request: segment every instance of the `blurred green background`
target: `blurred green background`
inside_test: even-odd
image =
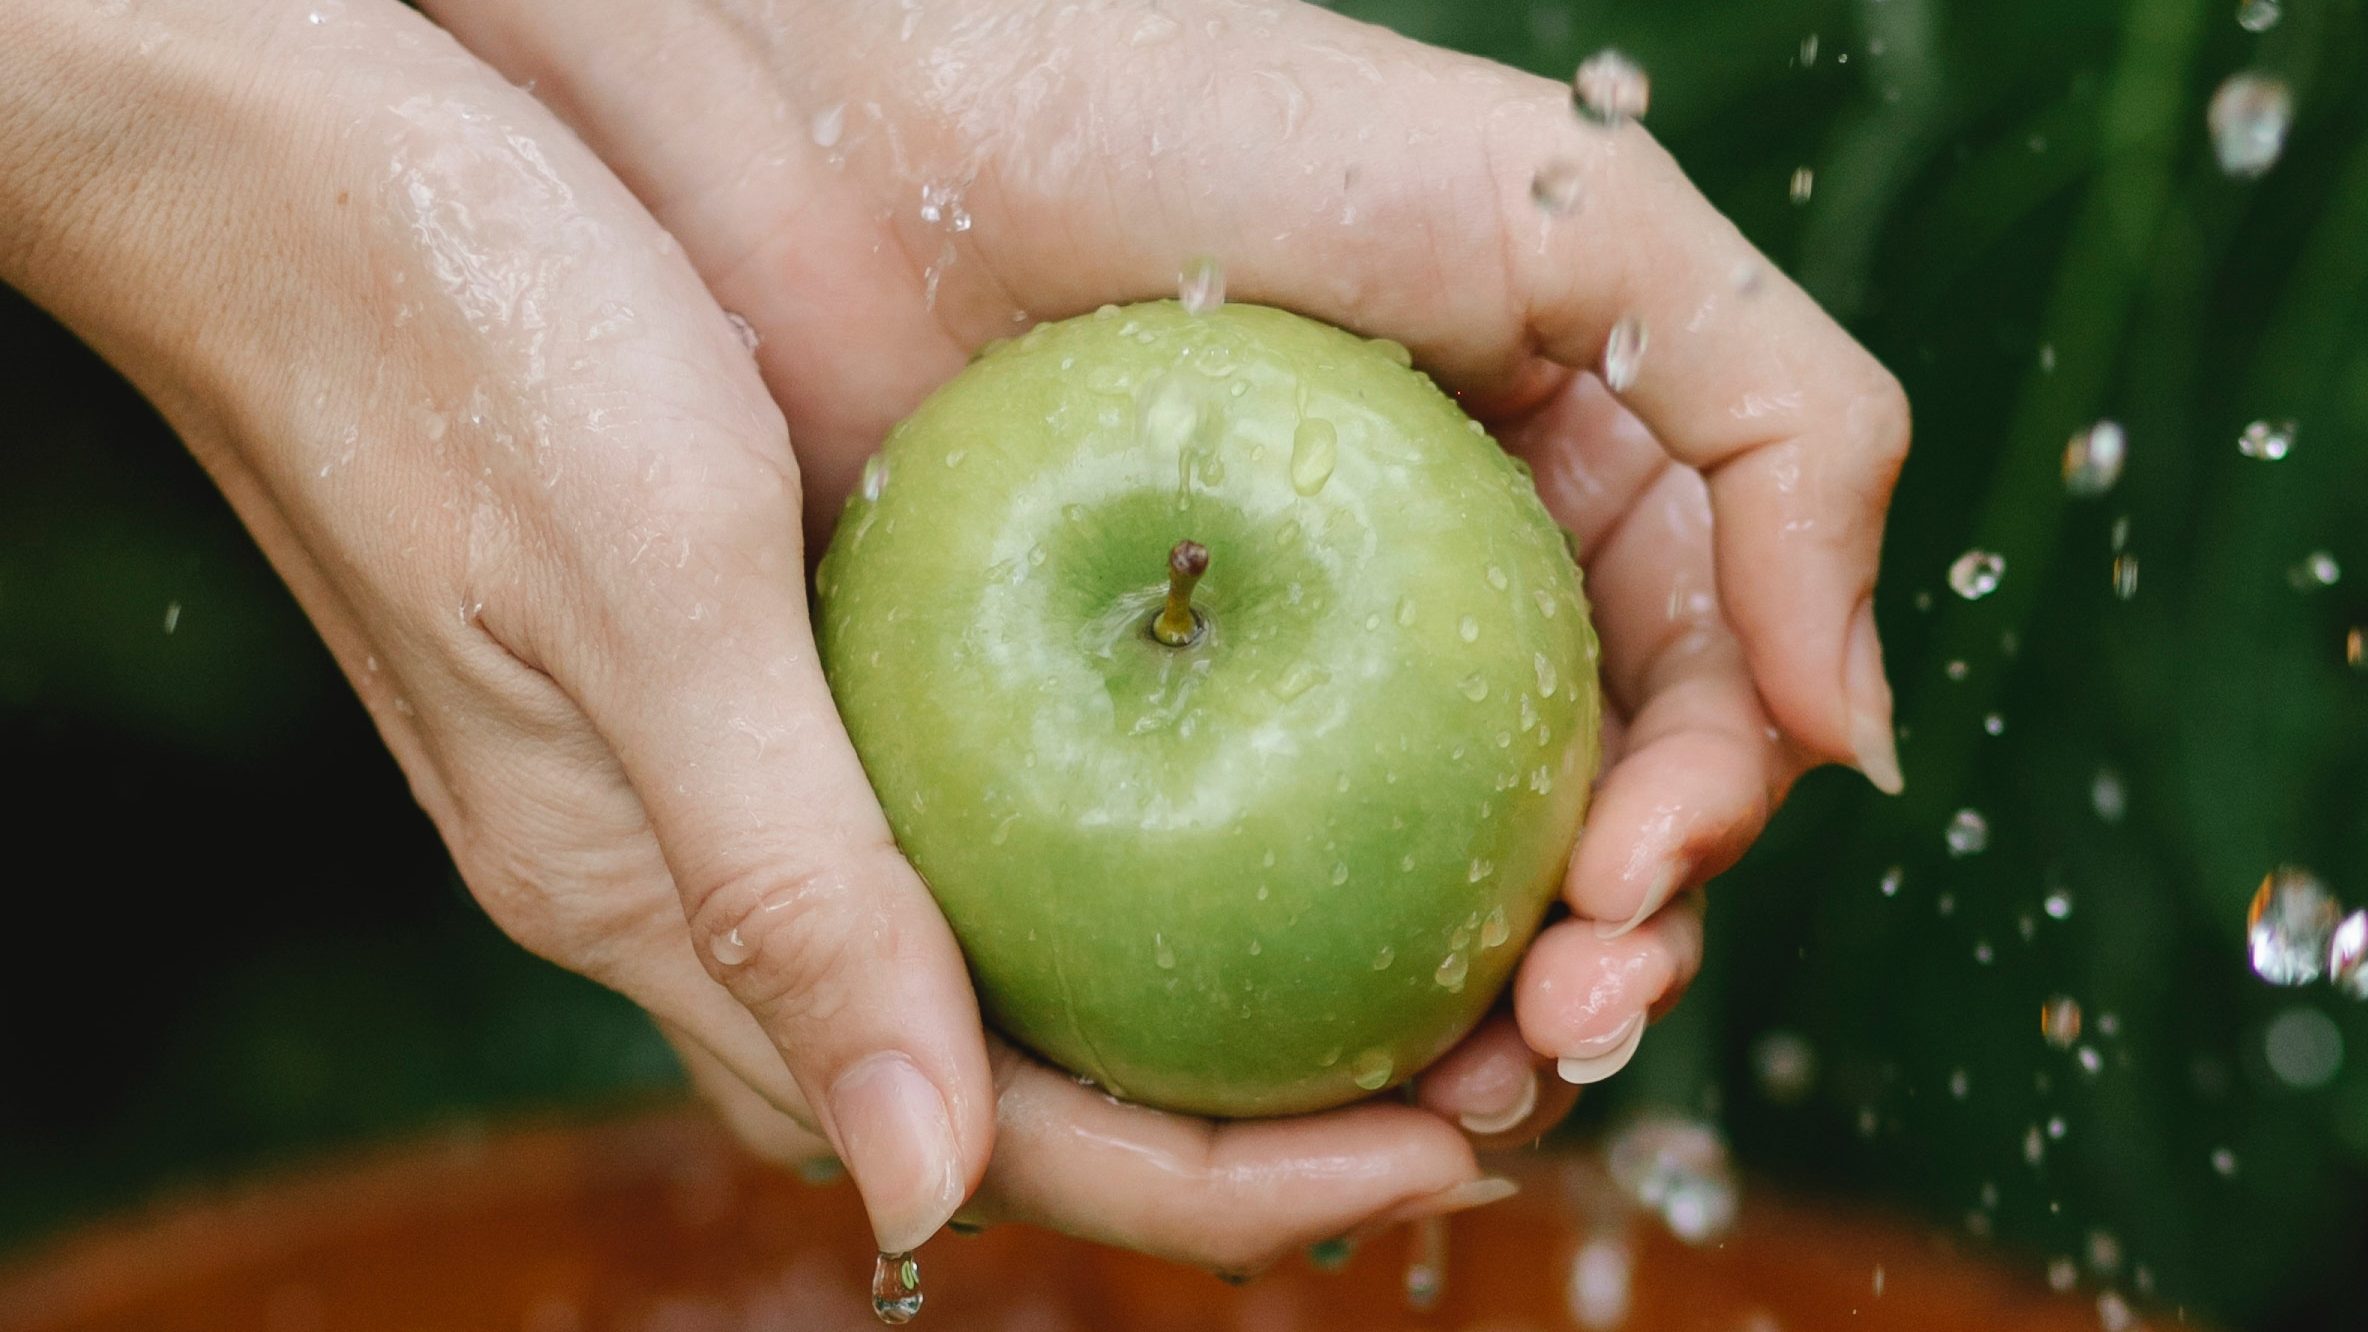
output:
[[[2086,1289],[2136,1289],[2232,1327],[2357,1327],[2368,1190],[2368,1008],[2327,988],[2272,990],[2245,969],[2245,900],[2268,869],[2294,861],[2363,903],[2368,675],[2346,666],[2345,633],[2368,619],[2361,575],[2295,585],[2289,570],[2315,551],[2368,576],[2368,18],[2361,0],[2293,0],[2265,32],[2240,28],[2232,0],[1655,0],[1652,4],[1374,0],[1339,7],[1421,37],[1562,76],[1599,46],[1624,48],[1653,73],[1651,123],[1715,201],[1899,373],[1917,406],[1918,439],[1894,511],[1879,606],[1900,696],[1910,794],[1886,803],[1840,772],[1809,778],[1759,849],[1714,891],[1708,971],[1628,1072],[1583,1107],[1581,1129],[1654,1104],[1717,1118],[1753,1171],[1802,1190],[1886,1201],[2036,1274],[2071,1257]],[[631,1006],[517,951],[477,913],[326,654],[204,477],[121,382],[36,311],[0,293],[0,754],[8,764],[9,922],[0,939],[0,1253],[165,1187],[340,1143],[531,1106],[607,1101],[673,1085],[672,1062]],[[2232,180],[2214,164],[2204,107],[2221,79],[2249,67],[2285,80],[2297,110],[2286,155],[2262,180]],[[2067,499],[2057,470],[2066,437],[2103,416],[2127,427],[2128,475],[2103,499]],[[2041,1040],[2036,1012],[2053,993],[2079,1000],[2099,1071]],[[1978,545],[2008,561],[1997,593],[1968,603],[1946,585],[1950,560]],[[2301,423],[2289,458],[2241,457],[2236,438],[2256,417]],[[1796,1036],[1815,1057],[1805,1089],[1754,1071]],[[1987,817],[1988,849],[1952,857],[1942,833],[1962,807]],[[2140,576],[2125,599],[2111,574],[2118,524]],[[2090,1262],[2099,1234],[2120,1251],[2115,1271]]]

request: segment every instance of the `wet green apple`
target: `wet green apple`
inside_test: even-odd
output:
[[[967,954],[988,1019],[1017,1041],[1124,1098],[1217,1116],[1273,1115],[1335,1106],[1403,1081],[1447,1049],[1486,1011],[1553,898],[1580,825],[1598,753],[1597,647],[1570,550],[1523,471],[1392,345],[1262,306],[1228,305],[1200,314],[1160,301],[1050,323],[986,352],[893,431],[850,502],[817,577],[823,657],[841,712],[902,848],[930,885]]]

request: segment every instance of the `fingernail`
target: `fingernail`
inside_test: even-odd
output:
[[[1535,1109],[1539,1098],[1538,1079],[1533,1071],[1523,1079],[1515,1101],[1503,1111],[1495,1114],[1473,1113],[1459,1116],[1459,1122],[1466,1131],[1478,1136],[1488,1136],[1506,1132],[1516,1127],[1528,1118]]]
[[[1895,796],[1904,789],[1904,778],[1898,760],[1892,726],[1893,695],[1884,674],[1881,645],[1870,599],[1860,604],[1853,621],[1847,648],[1845,688],[1849,715],[1850,741],[1858,768],[1879,791]]]
[[[1566,1082],[1583,1085],[1599,1082],[1615,1074],[1628,1064],[1640,1044],[1645,1025],[1644,1014],[1640,1012],[1611,1033],[1579,1043],[1570,1054],[1557,1060],[1557,1073]]]
[[[857,1184],[881,1252],[905,1252],[918,1248],[945,1223],[964,1200],[958,1149],[944,1099],[933,1083],[903,1053],[888,1051],[869,1056],[839,1075],[827,1097],[835,1143]]]
[[[1666,903],[1688,871],[1686,863],[1672,860],[1663,862],[1632,916],[1621,922],[1597,921],[1594,928],[1598,938],[1604,940],[1617,939],[1631,932],[1648,919]]]
[[[1388,1225],[1458,1213],[1501,1201],[1518,1193],[1519,1185],[1510,1179],[1499,1176],[1483,1176],[1438,1192],[1408,1200],[1376,1218],[1374,1225]]]

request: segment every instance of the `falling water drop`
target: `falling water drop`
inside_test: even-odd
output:
[[[2043,1002],[2040,1017],[2040,1030],[2047,1043],[2059,1049],[2069,1048],[2077,1041],[2081,1031],[2083,1015],[2079,1003],[2069,996],[2056,995]]]
[[[1628,1245],[1615,1235],[1605,1235],[1590,1239],[1577,1251],[1567,1280],[1565,1298],[1574,1322],[1581,1328],[1596,1332],[1625,1326],[1630,1312],[1634,1256]]]
[[[1980,853],[1988,847],[1989,829],[1986,819],[1978,812],[1968,807],[1957,811],[1952,817],[1944,832],[1944,842],[1952,858],[1962,858]]]
[[[2282,16],[2282,9],[2279,0],[2241,0],[2236,15],[2237,24],[2247,32],[2260,33],[2267,31],[2276,25]]]
[[[1178,282],[1179,301],[1187,312],[1197,316],[1212,313],[1224,304],[1226,297],[1226,277],[1223,267],[1214,257],[1203,255],[1188,260],[1180,270]]]
[[[1797,205],[1807,204],[1812,197],[1815,179],[1813,169],[1805,164],[1795,169],[1790,178],[1788,191],[1791,202]]]
[[[1601,375],[1605,385],[1615,392],[1623,392],[1634,386],[1639,375],[1649,339],[1646,327],[1640,318],[1632,315],[1620,318],[1610,331],[1602,355]]]
[[[2126,437],[2122,427],[2112,420],[2100,420],[2087,429],[2071,437],[2064,451],[2061,468],[2064,485],[2069,494],[2085,498],[2100,496],[2112,489],[2121,476],[2126,454]]]
[[[1901,866],[1891,866],[1881,877],[1878,888],[1884,897],[1895,897],[1903,883],[1904,871]]]
[[[1531,184],[1531,198],[1538,208],[1551,217],[1568,216],[1577,210],[1583,198],[1582,168],[1575,162],[1564,158],[1553,158],[1537,169]]]
[[[1977,548],[1965,552],[1952,562],[1947,573],[1947,581],[1956,594],[1968,601],[1978,600],[1994,592],[2000,584],[2006,565],[2004,556]]]
[[[2208,105],[2207,120],[2219,166],[2228,175],[2244,178],[2259,177],[2272,168],[2280,157],[2292,116],[2292,97],[2285,83],[2272,77],[2247,71],[2233,74],[2220,85]]]
[[[1289,468],[1289,476],[1294,489],[1300,496],[1311,497],[1320,492],[1333,474],[1337,459],[1337,428],[1324,418],[1309,417],[1301,420],[1294,433]]]
[[[1721,1238],[1731,1227],[1738,1211],[1738,1191],[1724,1141],[1707,1125],[1663,1117],[1641,1119],[1615,1135],[1606,1147],[1606,1165],[1613,1182],[1638,1205],[1659,1215],[1674,1235],[1692,1245]]]
[[[2368,911],[2355,911],[2344,918],[2331,934],[2327,970],[2328,979],[2337,989],[2354,998],[2368,998]]]
[[[872,1308],[881,1322],[893,1325],[908,1324],[920,1311],[924,1302],[917,1259],[909,1252],[892,1253],[882,1252],[877,1255],[871,1286]]]
[[[2127,807],[2127,793],[2119,772],[2110,767],[2099,768],[2091,782],[2091,804],[2100,819],[2109,824],[2118,824],[2125,815]]]
[[[1767,1032],[1752,1045],[1750,1057],[1761,1093],[1773,1103],[1784,1105],[1796,1104],[1805,1098],[1814,1085],[1817,1070],[1815,1049],[1805,1037],[1788,1029]]]
[[[1814,66],[1818,57],[1820,46],[1819,34],[1812,32],[1802,38],[1799,48],[1799,63],[1804,68]]]
[[[2043,899],[2042,908],[2046,915],[2055,920],[2067,919],[2073,910],[2073,899],[2068,891],[2061,889],[2051,890]]]
[[[2310,552],[2288,571],[2288,581],[2296,590],[2306,590],[2316,587],[2332,586],[2340,580],[2341,574],[2340,566],[2332,554],[2323,550]]]
[[[2116,598],[2125,602],[2133,599],[2138,586],[2140,566],[2138,556],[2133,552],[2126,551],[2114,556],[2110,569],[2111,587]]]
[[[2341,906],[2312,873],[2300,867],[2287,865],[2274,868],[2260,884],[2248,908],[2247,937],[2251,968],[2263,980],[2276,985],[2301,985],[2319,978],[2329,959],[2331,940],[2341,918]]]
[[[1607,128],[1616,128],[1630,119],[1643,117],[1649,108],[1650,85],[1646,73],[1635,62],[1617,50],[1605,49],[1589,57],[1578,67],[1572,82],[1574,110],[1584,119]]]
[[[2290,451],[2297,431],[2297,424],[2291,420],[2256,420],[2248,425],[2240,435],[2237,446],[2240,454],[2248,458],[2266,461],[2276,461],[2284,459]]]
[[[2224,1178],[2231,1177],[2236,1173],[2238,1165],[2235,1153],[2230,1149],[2224,1147],[2214,1149],[2210,1155],[2210,1162],[2215,1173]]]

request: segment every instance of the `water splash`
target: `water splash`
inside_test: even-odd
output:
[[[2084,498],[2100,496],[2111,490],[2121,477],[2126,454],[2126,437],[2122,427],[2112,420],[2100,420],[2086,430],[2072,436],[2064,451],[2061,467],[2064,485],[2069,494]]]
[[[2284,459],[2290,451],[2298,428],[2297,423],[2291,420],[2272,421],[2265,419],[2251,422],[2240,435],[2237,444],[2239,452],[2246,457],[2266,461],[2276,461]]]
[[[1204,255],[1195,257],[1185,263],[1179,272],[1178,285],[1179,301],[1186,311],[1194,315],[1206,315],[1222,307],[1226,298],[1226,277],[1222,265],[1213,257]]]
[[[2047,1044],[2059,1049],[2068,1049],[2076,1043],[2082,1030],[2083,1014],[2080,1004],[2070,996],[2056,995],[2043,1002],[2040,1013],[2040,1030]]]
[[[1549,160],[1536,171],[1531,182],[1531,198],[1538,208],[1550,217],[1565,217],[1577,211],[1583,199],[1582,167],[1570,159],[1556,158]]]
[[[871,1284],[872,1309],[882,1323],[900,1325],[910,1322],[920,1311],[924,1303],[917,1260],[910,1252],[891,1253],[881,1252],[877,1256]]]
[[[1606,49],[1593,54],[1579,66],[1572,80],[1573,109],[1584,119],[1607,128],[1617,128],[1629,120],[1643,117],[1649,108],[1650,84],[1644,69],[1618,50]]]
[[[1969,601],[1978,600],[1993,593],[2001,583],[2007,563],[2002,555],[1976,548],[1966,551],[1951,564],[1947,572],[1947,581],[1952,590],[1963,599]]]
[[[2269,984],[2285,986],[2301,985],[2319,979],[2328,962],[2333,937],[2342,915],[2341,906],[2314,875],[2299,866],[2285,865],[2273,869],[2260,884],[2249,905],[2247,919],[2247,944],[2252,971]]]
[[[1944,831],[1944,842],[1951,858],[1962,858],[1981,853],[1988,847],[1990,832],[1985,816],[1970,808],[1962,808],[1955,813]]]
[[[1624,392],[1634,386],[1640,373],[1649,340],[1648,330],[1640,318],[1630,314],[1619,319],[1610,331],[1602,354],[1601,375],[1606,386],[1615,392]]]
[[[2207,121],[2219,167],[2229,176],[2254,179],[2268,172],[2279,160],[2292,118],[2292,96],[2285,83],[2273,77],[2247,71],[2233,74],[2218,87],[2207,109]]]
[[[1614,1182],[1635,1204],[1658,1215],[1677,1237],[1692,1245],[1721,1238],[1733,1226],[1739,1206],[1739,1191],[1723,1140],[1708,1125],[1667,1117],[1651,1117],[1634,1122],[1616,1134],[1606,1146],[1606,1166]]]

